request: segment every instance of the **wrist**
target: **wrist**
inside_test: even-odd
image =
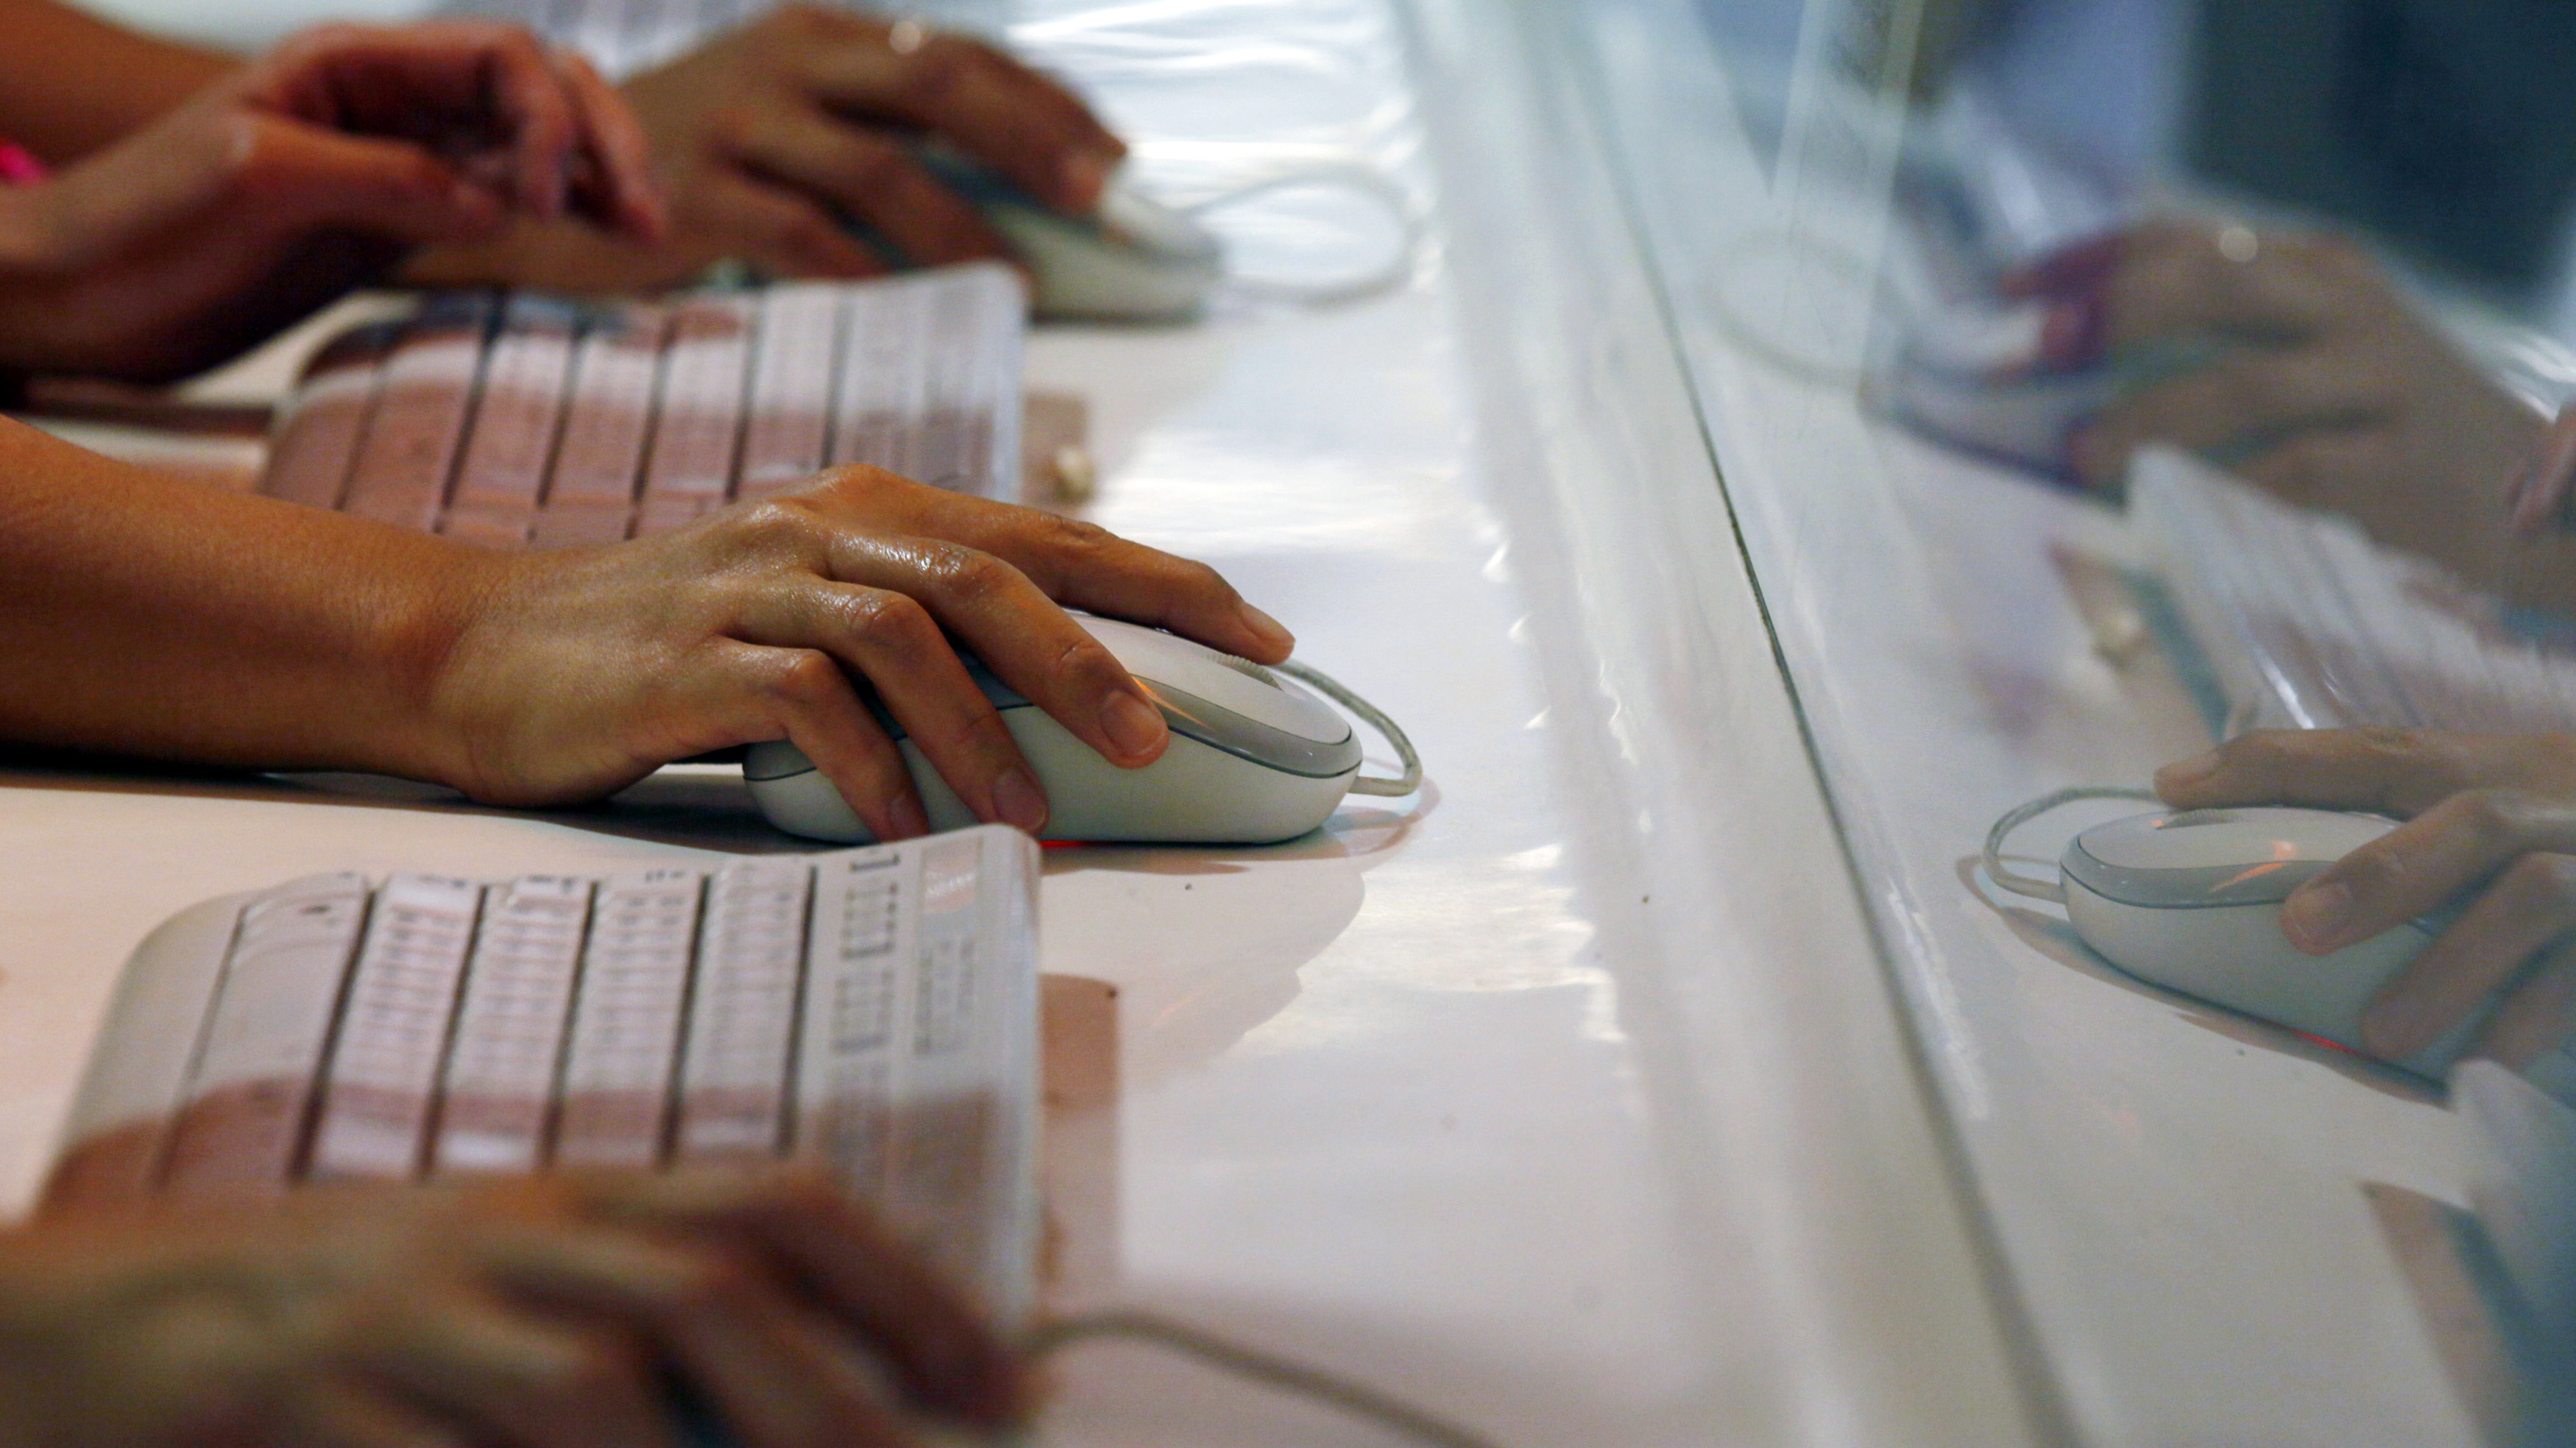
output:
[[[380,613],[367,644],[371,675],[380,681],[389,727],[374,741],[359,744],[370,756],[369,768],[476,793],[479,776],[471,728],[446,705],[455,692],[448,685],[461,645],[506,589],[516,559],[497,551],[438,539],[421,539],[429,556],[398,572],[405,585]]]

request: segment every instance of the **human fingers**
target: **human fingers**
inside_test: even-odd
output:
[[[2365,939],[2439,907],[2529,853],[2576,849],[2576,803],[2510,790],[2472,789],[2450,796],[2389,833],[2355,849],[2291,893],[2282,908],[2283,928],[2295,945],[2311,954],[2323,954]],[[2510,897],[2526,908],[2537,895]]]
[[[340,223],[410,242],[471,239],[496,232],[507,218],[500,198],[414,146],[337,134],[278,115],[204,108],[186,110],[77,166],[32,193],[45,224],[46,246],[65,265],[94,265],[100,257],[134,253],[180,225],[202,224],[215,208],[231,206],[222,224],[208,229],[188,260],[195,267],[221,266],[232,255],[254,269],[269,262],[265,249],[298,231]]]
[[[721,239],[727,254],[774,276],[855,279],[883,274],[889,266],[853,237],[820,203],[772,180],[729,166],[708,169],[692,184],[685,204],[691,224]]]
[[[2475,1053],[2520,1071],[2543,1055],[2565,1044],[2576,1025],[2576,941],[2563,941],[2551,948],[2527,978],[2511,990],[2480,1037]]]
[[[2098,486],[2112,482],[2138,448],[2157,443],[2213,455],[2313,429],[2356,426],[2386,412],[2388,405],[2373,376],[2314,346],[2283,348],[2255,347],[2224,357],[2111,403],[2084,424],[2070,443],[2070,459],[2085,481]]]
[[[279,1439],[286,1448],[476,1448],[478,1438],[467,1426],[443,1420],[439,1415],[384,1390],[331,1377],[302,1389],[288,1406]]]
[[[583,140],[583,113],[548,50],[522,27],[486,20],[444,20],[392,26],[333,24],[299,33],[258,63],[242,85],[244,99],[335,130],[415,142],[461,164],[471,157],[498,170],[521,207],[545,219],[560,215],[572,162]]]
[[[668,230],[669,212],[652,177],[650,140],[628,101],[581,54],[558,46],[549,51],[549,59],[575,107],[588,165],[576,173],[577,193],[594,220],[644,241],[658,240]]]
[[[1028,1382],[1023,1366],[969,1302],[820,1171],[808,1164],[768,1171],[695,1171],[588,1179],[581,1186],[601,1218],[756,1252],[800,1297],[880,1350],[910,1397],[973,1421],[996,1425],[1014,1420],[1026,1409]]]
[[[380,1314],[368,1331],[343,1349],[348,1363],[363,1381],[390,1391],[415,1410],[457,1427],[470,1442],[506,1442],[516,1448],[677,1448],[665,1404],[648,1380],[650,1360],[631,1340],[610,1332],[548,1321],[482,1297],[453,1292],[412,1298]]]
[[[1126,671],[1115,656],[1014,565],[969,546],[936,539],[841,534],[832,542],[831,567],[835,577],[904,593],[918,602],[945,632],[962,640],[996,676],[1035,703],[1103,757],[1123,767],[1142,767],[1163,753],[1169,735],[1154,697]]]
[[[885,564],[862,567],[837,561],[846,550],[832,547],[831,577],[773,583],[747,598],[735,627],[748,642],[819,652],[868,682],[917,747],[977,818],[1038,832],[1049,814],[1043,792],[996,710],[962,665],[921,594],[934,590],[931,568]],[[902,581],[895,586],[873,586],[846,580],[849,573]]]
[[[979,42],[900,20],[888,28],[826,15],[798,21],[833,39],[807,51],[802,75],[812,94],[835,109],[897,121],[948,140],[1050,206],[1078,214],[1089,212],[1127,149],[1070,91],[1048,77]]]
[[[2053,366],[2088,366],[2106,354],[2150,340],[2211,336],[2280,343],[2319,331],[2385,291],[2366,255],[2336,238],[2293,232],[2258,233],[2244,226],[2167,218],[2092,239],[2004,275],[1998,287],[2006,297],[2046,300],[2039,352]]]
[[[2402,817],[2413,816],[2459,790],[2487,788],[2576,797],[2576,735],[2561,733],[2506,734],[2417,729],[2367,728],[2343,730],[2251,730],[2201,755],[2165,767],[2156,774],[2157,791],[2167,802],[2186,809],[2249,804],[2282,804],[2368,810]]]
[[[1006,244],[962,198],[934,178],[894,136],[802,105],[767,108],[745,124],[735,143],[736,152],[763,172],[831,202],[847,215],[878,230],[913,263],[928,265],[1011,256]]]
[[[2292,342],[2351,320],[2387,295],[2376,267],[2357,247],[2332,235],[2283,230],[2258,232],[2241,225],[2162,228],[2128,251],[2104,284],[2104,343],[2112,351],[2159,339],[2209,336],[2271,343]]]
[[[646,1336],[661,1357],[721,1418],[730,1440],[751,1448],[820,1448],[830,1444],[892,1445],[908,1441],[865,1366],[874,1353],[848,1332],[789,1295],[768,1263],[745,1251],[702,1242],[656,1241],[624,1234],[579,1233],[505,1245],[492,1254],[487,1268],[504,1292],[545,1308],[621,1325]]]
[[[1096,525],[1037,510],[933,488],[873,468],[842,468],[800,496],[832,514],[860,519],[870,527],[898,529],[961,543],[1007,562],[1060,604],[1171,630],[1246,659],[1267,663],[1283,660],[1294,649],[1294,635],[1267,614],[1251,605],[1213,568],[1130,541]]]
[[[2373,998],[2362,1019],[2364,1043],[2374,1054],[2401,1060],[2428,1046],[2465,1019],[2537,953],[2576,922],[2576,856],[2542,850],[2515,855],[2452,924]],[[2462,851],[2446,857],[2421,840],[2406,842],[2398,856],[2365,864],[2354,885],[2354,907],[2365,923],[2385,915],[2371,910],[2362,893],[2375,887],[2382,896],[2403,893],[2403,887],[2386,884],[2391,870],[2426,869],[2434,873],[2421,893],[2451,885],[2450,894],[2475,884],[2495,867],[2490,856]],[[2285,926],[2301,903],[2296,893],[2284,907]],[[2576,820],[2563,832],[2576,843]],[[2439,809],[2416,822],[2431,825]]]
[[[2372,728],[2341,730],[2260,730],[2244,733],[2205,753],[2161,768],[2153,779],[2157,793],[2167,804],[2188,809],[2264,804],[2367,810],[2404,817],[2419,813],[2452,794],[2481,782],[2507,783],[2515,772],[2502,767],[2506,754],[2493,738],[2440,731]]]
[[[2556,526],[2562,527],[2571,487],[2576,487],[2576,406],[2563,406],[2534,449],[2511,489],[2511,527],[2517,536],[2528,538],[2544,534]]]
[[[773,647],[729,639],[709,644],[695,683],[709,713],[725,721],[735,743],[786,738],[809,758],[880,841],[908,839],[927,833],[929,820],[898,748],[857,698],[840,663],[828,652],[808,647]]]
[[[239,234],[284,233],[321,226],[346,227],[413,244],[470,241],[493,235],[507,225],[508,205],[501,196],[417,148],[397,142],[345,135],[272,116],[249,119],[251,133],[234,185],[250,224]]]

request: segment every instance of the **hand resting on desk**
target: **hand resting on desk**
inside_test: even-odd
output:
[[[518,214],[552,218],[572,213],[640,237],[658,234],[663,220],[644,167],[645,139],[621,100],[578,57],[546,49],[517,28],[475,21],[399,27],[325,26],[220,79],[185,103],[35,185],[0,188],[0,373],[46,371],[160,381],[222,360],[370,276],[416,245],[488,238]]]
[[[1029,1396],[1022,1366],[965,1303],[818,1174],[744,1169],[643,1176],[512,1179],[465,1186],[322,1185],[270,1200],[55,1215],[0,1235],[0,1443],[166,1448],[213,1443],[293,1444],[317,1448],[486,1443],[542,1448],[677,1448],[686,1440],[670,1394],[676,1384],[738,1448],[890,1447],[915,1441],[896,1412],[929,1410],[991,1430],[1019,1419]]]
[[[2474,1052],[2518,1068],[2559,1044],[2576,1022],[2576,764],[2576,735],[2508,736],[2401,730],[2255,731],[2159,772],[2155,786],[2166,802],[2185,809],[2267,804],[2365,810],[2404,819],[2400,827],[2354,851],[2290,894],[2281,908],[2283,931],[2301,951],[2321,956],[2473,895],[2466,909],[2373,1000],[2363,1019],[2364,1041],[2375,1055],[2398,1061],[2433,1043],[2503,990],[2505,994]]]
[[[951,637],[1113,764],[1144,766],[1170,742],[1158,708],[1058,603],[1167,628],[1260,663],[1286,658],[1294,640],[1207,568],[1053,515],[945,492],[863,466],[830,472],[802,491],[728,509],[674,533],[602,548],[506,554],[333,513],[173,480],[0,421],[0,737],[39,745],[262,768],[358,769],[444,783],[486,802],[532,806],[601,798],[668,762],[740,743],[792,739],[882,840],[922,834],[926,817],[897,750],[850,683],[863,675],[978,819],[1038,829],[1047,806],[1001,719],[959,663]]]

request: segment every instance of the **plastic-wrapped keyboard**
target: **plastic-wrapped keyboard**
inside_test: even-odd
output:
[[[2475,594],[2430,563],[2378,546],[2348,519],[2292,508],[2176,451],[2141,453],[2131,472],[2131,508],[2159,553],[2164,583],[2187,632],[2187,651],[2228,705],[2227,734],[2254,727],[2314,728],[2384,726],[2515,732],[2576,728],[2576,653],[2516,623],[2501,602]]]
[[[1018,496],[1025,296],[1015,272],[984,262],[864,283],[801,283],[691,294],[670,302],[587,305],[539,295],[469,292],[432,295],[410,319],[358,327],[322,348],[280,415],[261,492],[298,502],[500,547],[592,545],[670,530],[730,502],[780,491],[833,464],[873,464],[934,485],[999,499]]]
[[[988,826],[894,846],[587,877],[534,875],[492,884],[422,875],[321,874],[191,907],[152,933],[129,962],[84,1079],[46,1196],[49,1207],[157,1196],[258,1196],[316,1178],[405,1179],[571,1166],[635,1166],[799,1156],[819,1160],[998,1309],[1015,1313],[1031,1300],[1036,1232],[1037,1062],[1036,847],[1023,834]]]

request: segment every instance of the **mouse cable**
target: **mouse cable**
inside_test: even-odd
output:
[[[1405,732],[1384,713],[1344,685],[1309,665],[1292,660],[1269,667],[1313,688],[1360,719],[1396,749],[1403,772],[1395,780],[1364,776],[1354,778],[1348,789],[1351,794],[1375,796],[1401,796],[1414,792],[1421,784],[1423,772],[1419,754]]]
[[[1132,1310],[1111,1310],[1050,1321],[1034,1329],[1025,1345],[1032,1357],[1047,1357],[1084,1342],[1123,1340],[1156,1346],[1196,1360],[1219,1371],[1333,1408],[1429,1448],[1497,1448],[1493,1441],[1356,1381],[1229,1341],[1202,1330],[1149,1313]]]
[[[1996,821],[1986,838],[1982,858],[1986,874],[1998,887],[2014,894],[2065,904],[2063,885],[2011,870],[2003,862],[2002,851],[2008,836],[2022,825],[2072,803],[2095,799],[2161,802],[2153,792],[2129,787],[2109,786],[2084,786],[2062,789],[2014,808]]]
[[[1424,236],[1424,223],[1408,187],[1388,170],[1362,158],[1350,157],[1290,162],[1230,185],[1219,193],[1179,208],[1194,219],[1264,194],[1285,189],[1341,189],[1377,203],[1398,228],[1398,243],[1390,256],[1376,267],[1335,279],[1313,282],[1229,274],[1227,284],[1235,291],[1256,297],[1315,305],[1333,305],[1362,299],[1391,289],[1413,277]]]

